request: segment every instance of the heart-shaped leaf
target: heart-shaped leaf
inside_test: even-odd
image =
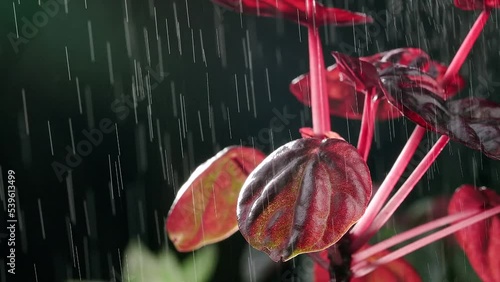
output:
[[[250,14],[267,17],[283,17],[289,20],[305,25],[314,25],[318,26],[330,24],[340,26],[350,26],[354,24],[363,24],[373,22],[372,18],[364,14],[341,9],[326,7],[314,0],[315,6],[315,14],[308,14],[307,7],[308,0],[221,0],[212,0],[213,2],[236,12]]]
[[[273,152],[250,174],[240,193],[237,212],[240,231],[245,238],[254,248],[265,252],[275,261],[288,260],[299,254],[323,250],[338,241],[363,214],[370,198],[372,185],[369,171],[366,164],[353,146],[340,139],[304,138],[287,143]]]
[[[381,76],[384,92],[389,102],[399,109],[401,113],[411,120],[427,129],[444,135],[473,149],[482,151],[487,156],[494,159],[500,159],[500,105],[483,99],[470,98],[452,101],[446,101],[435,93],[441,91],[438,84],[431,77],[414,69],[394,68],[385,71]]]
[[[454,2],[455,6],[461,9],[466,10],[476,10],[490,8],[499,8],[500,6],[500,0],[454,0]]]
[[[236,206],[239,193],[242,186],[250,172],[265,158],[264,154],[254,148],[232,146],[223,150],[197,168],[179,191],[170,210],[166,223],[166,228],[169,238],[174,244],[177,250],[185,252],[197,249],[205,245],[223,240],[237,231]]]
[[[402,258],[400,258],[387,264],[381,265],[367,275],[360,277],[354,277],[350,279],[350,282],[420,282],[421,278],[412,265]],[[314,264],[314,282],[330,282],[329,272],[317,264]],[[378,259],[390,253],[386,250],[376,254],[368,259],[371,261]],[[328,256],[327,251],[324,251],[319,254],[323,259],[327,260]],[[368,248],[370,245],[366,245],[362,250]]]
[[[335,64],[327,68],[326,75],[327,90],[331,115],[353,119],[361,119],[364,103],[364,92],[368,88],[378,84],[378,75],[385,70],[395,66],[415,68],[434,78],[437,83],[441,82],[447,69],[447,67],[431,59],[424,51],[418,48],[400,48],[365,57],[354,58],[338,53],[334,54],[342,64]],[[305,74],[294,79],[290,85],[290,90],[297,99],[304,104],[310,105],[309,75]],[[376,115],[378,120],[382,120],[393,119],[401,116],[398,110],[389,104],[382,93],[377,93],[380,100],[378,105],[378,109]],[[461,76],[457,74],[450,79],[443,88],[445,90],[438,93],[442,98],[447,99],[453,96],[465,86],[465,82]],[[373,68],[368,65],[373,65],[377,71],[377,75],[374,74]]]
[[[455,233],[455,237],[469,259],[472,266],[480,278],[485,282],[493,282],[500,281],[500,258],[499,254],[500,250],[500,216],[497,215],[463,229]],[[476,210],[483,211],[500,205],[500,196],[490,189],[484,187],[478,188],[471,185],[461,185],[455,192],[450,202],[448,209],[449,214],[455,214],[463,211]]]

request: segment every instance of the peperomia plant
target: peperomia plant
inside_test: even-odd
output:
[[[458,72],[490,15],[490,9],[498,6],[497,1],[454,1],[460,9],[484,9],[448,67],[434,60],[419,48],[403,48],[382,52],[368,57],[356,58],[337,52],[332,53],[338,63],[325,69],[318,27],[329,24],[342,26],[369,23],[373,20],[367,15],[324,6],[312,0],[212,0],[218,4],[236,12],[268,17],[282,17],[308,27],[309,72],[292,81],[290,89],[298,100],[312,108],[312,128],[299,129],[303,138],[289,142],[267,156],[254,148],[230,146],[196,169],[179,191],[170,211],[166,224],[167,233],[178,251],[191,251],[226,238],[238,230],[252,247],[267,253],[273,261],[286,261],[300,254],[308,254],[315,262],[315,281],[421,281],[417,272],[402,257],[426,245],[454,233],[483,281],[499,281],[497,252],[500,247],[495,234],[499,229],[500,198],[493,191],[466,186],[458,189],[450,202],[449,215],[423,224],[373,245],[368,245],[369,240],[390,218],[426,172],[450,140],[457,141],[494,159],[500,159],[500,105],[483,99],[471,98],[456,100],[452,99],[466,84]],[[372,197],[372,181],[366,161],[370,151],[376,121],[404,116],[418,125],[376,193]],[[437,132],[440,138],[389,201],[389,197],[427,131]],[[357,149],[330,128],[330,115],[362,119]],[[441,227],[441,229],[393,251],[389,248]]]

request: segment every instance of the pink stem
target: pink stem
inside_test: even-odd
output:
[[[358,238],[353,243],[353,248],[356,250],[365,244],[387,221],[416,185],[428,169],[434,162],[440,153],[450,140],[448,136],[443,135],[439,139],[404,183],[391,199],[376,217],[375,219],[368,229]]]
[[[441,84],[446,85],[449,80],[458,73],[478,37],[481,33],[491,13],[490,9],[486,7],[481,13],[467,35],[459,49],[455,55],[446,72],[443,77]]]
[[[331,130],[328,100],[326,82],[324,61],[319,33],[314,18],[316,13],[315,0],[307,0],[306,4],[307,14],[312,16],[312,24],[308,25],[309,62],[310,70],[310,79],[311,101],[312,113],[313,131],[316,136],[321,136],[326,132]]]
[[[377,253],[390,248],[405,241],[420,235],[424,233],[442,226],[458,221],[468,218],[480,212],[477,210],[473,210],[471,211],[467,211],[443,217],[424,224],[411,229],[407,231],[394,236],[377,244],[356,253],[352,257],[352,263],[356,264],[368,259]]]
[[[401,152],[390,171],[377,191],[370,202],[364,214],[350,232],[351,236],[354,240],[362,235],[372,223],[378,213],[391,193],[394,187],[405,170],[416,150],[426,131],[423,127],[417,125],[417,126],[404,147]],[[362,246],[355,246],[357,247],[351,250],[353,251]]]
[[[500,206],[498,206],[479,213],[465,220],[459,222],[432,234],[405,246],[372,262],[363,261],[353,266],[351,269],[354,273],[355,277],[363,276],[369,273],[379,266],[393,261],[413,252],[418,249],[438,240],[476,223],[500,213]]]
[[[379,100],[374,98],[376,93],[376,88],[369,90],[365,94],[363,112],[360,133],[357,146],[360,154],[366,162],[368,157],[373,139],[374,127],[375,119],[378,108]]]

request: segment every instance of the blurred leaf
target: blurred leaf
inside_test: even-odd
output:
[[[316,26],[329,24],[341,26],[350,26],[356,24],[361,24],[373,22],[372,18],[364,14],[336,8],[326,7],[320,3],[316,3],[314,12],[314,16],[308,15],[307,4],[305,0],[282,0],[278,1],[274,0],[212,0],[213,2],[236,12],[268,17],[283,17],[289,20],[305,25],[312,25]]]
[[[265,158],[264,154],[253,148],[237,146],[232,146],[223,150],[197,168],[179,191],[170,210],[166,223],[166,228],[168,235],[178,251],[185,252],[195,250],[205,245],[223,240],[238,230],[236,215],[237,199],[242,186],[250,172]]]
[[[127,247],[124,258],[125,258],[123,268],[124,272],[122,281],[127,282],[137,282],[141,281],[156,282],[165,282],[186,281],[184,278],[181,265],[178,261],[175,255],[166,251],[162,252],[162,254],[158,256],[152,253],[146,246],[139,242],[133,242]]]
[[[491,282],[500,281],[500,258],[499,254],[500,250],[500,216],[496,215],[487,219],[462,229],[455,233],[455,238],[464,251],[473,267],[484,282]],[[461,185],[455,192],[450,202],[449,209],[449,214],[453,214],[471,210],[487,210],[500,205],[500,196],[493,191],[484,187],[478,188],[471,185]]]
[[[195,252],[183,263],[182,268],[184,275],[185,281],[193,281],[200,282],[209,281],[213,274],[215,270],[217,263],[217,259],[218,253],[216,247],[212,245],[206,246]]]

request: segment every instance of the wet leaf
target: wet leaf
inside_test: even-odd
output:
[[[466,254],[472,266],[480,278],[485,282],[489,282],[500,281],[500,256],[498,255],[500,251],[500,237],[497,235],[500,234],[500,216],[496,215],[485,220],[465,228],[455,233],[455,238]],[[455,192],[450,202],[448,209],[449,214],[455,214],[463,211],[472,210],[478,210],[483,211],[500,205],[500,196],[490,189],[484,187],[478,188],[471,185],[461,185]]]
[[[318,26],[330,24],[340,26],[350,26],[354,24],[363,24],[373,22],[372,18],[364,14],[336,8],[326,7],[316,1],[315,15],[308,15],[307,10],[307,0],[224,0],[212,0],[213,2],[236,12],[250,14],[267,17],[283,17],[289,20],[305,25],[314,25]]]
[[[419,275],[413,267],[412,265],[402,258],[401,258],[380,266],[370,273],[362,277],[354,277],[350,279],[350,282],[418,282],[422,281]],[[315,263],[314,268],[314,282],[330,282],[329,272]],[[382,251],[368,259],[373,261],[386,255],[389,254],[389,251]],[[327,251],[321,252],[321,257],[326,260],[328,260]],[[363,248],[364,249],[368,248],[368,245]]]
[[[365,61],[361,59],[350,57],[341,53],[337,52],[332,52],[333,57],[337,60],[337,67],[341,73],[347,76],[347,78],[354,82],[356,89],[356,91],[360,92],[365,91],[369,91],[373,88],[378,87],[379,83],[379,78],[378,71],[372,63]]]
[[[369,170],[366,164],[353,146],[343,140],[334,139],[304,138],[290,142],[279,148],[264,160],[249,176],[243,187],[238,200],[238,223],[242,234],[253,247],[266,253],[275,261],[288,260],[299,254],[323,250],[338,241],[361,216],[365,210],[371,195],[371,182]]]
[[[500,6],[500,0],[454,0],[454,2],[455,6],[461,9],[466,10],[476,10],[488,8],[499,8]]]
[[[326,75],[327,90],[331,115],[352,119],[361,119],[364,102],[364,92],[370,87],[375,87],[378,83],[378,75],[385,70],[396,65],[403,67],[415,68],[434,78],[437,83],[441,82],[447,69],[447,67],[438,62],[431,60],[429,56],[422,50],[418,48],[399,48],[392,50],[379,53],[366,57],[354,58],[338,53],[333,53],[340,60],[340,64],[335,64],[327,68]],[[310,106],[309,74],[305,74],[294,79],[290,85],[290,90],[295,97],[301,102]],[[395,108],[386,101],[384,95],[378,91],[378,98],[380,101],[378,106],[377,117],[378,120],[386,120],[400,117],[401,115]],[[439,95],[445,99],[452,97],[464,87],[465,83],[462,77],[457,74],[451,78],[443,88]],[[375,66],[377,74],[375,74],[373,68],[369,65]]]
[[[197,249],[205,245],[223,240],[237,231],[236,208],[238,195],[243,184],[250,173],[266,156],[253,148],[232,146],[225,149],[209,160],[198,167],[178,192],[170,211],[166,223],[166,228],[169,238],[174,244],[177,250],[185,252]]]
[[[299,131],[301,134],[302,138],[312,138],[316,137],[312,128],[300,128]],[[320,137],[321,139],[332,138],[340,139],[345,141],[345,139],[341,137],[338,133],[330,131],[323,133],[323,136]]]
[[[444,135],[473,149],[481,151],[487,156],[494,159],[500,159],[500,105],[480,98],[469,98],[458,100],[446,101],[435,93],[440,93],[439,85],[429,76],[414,69],[396,68],[385,70],[386,74],[381,74],[384,92],[389,102],[399,109],[401,113],[411,120],[427,129]]]

